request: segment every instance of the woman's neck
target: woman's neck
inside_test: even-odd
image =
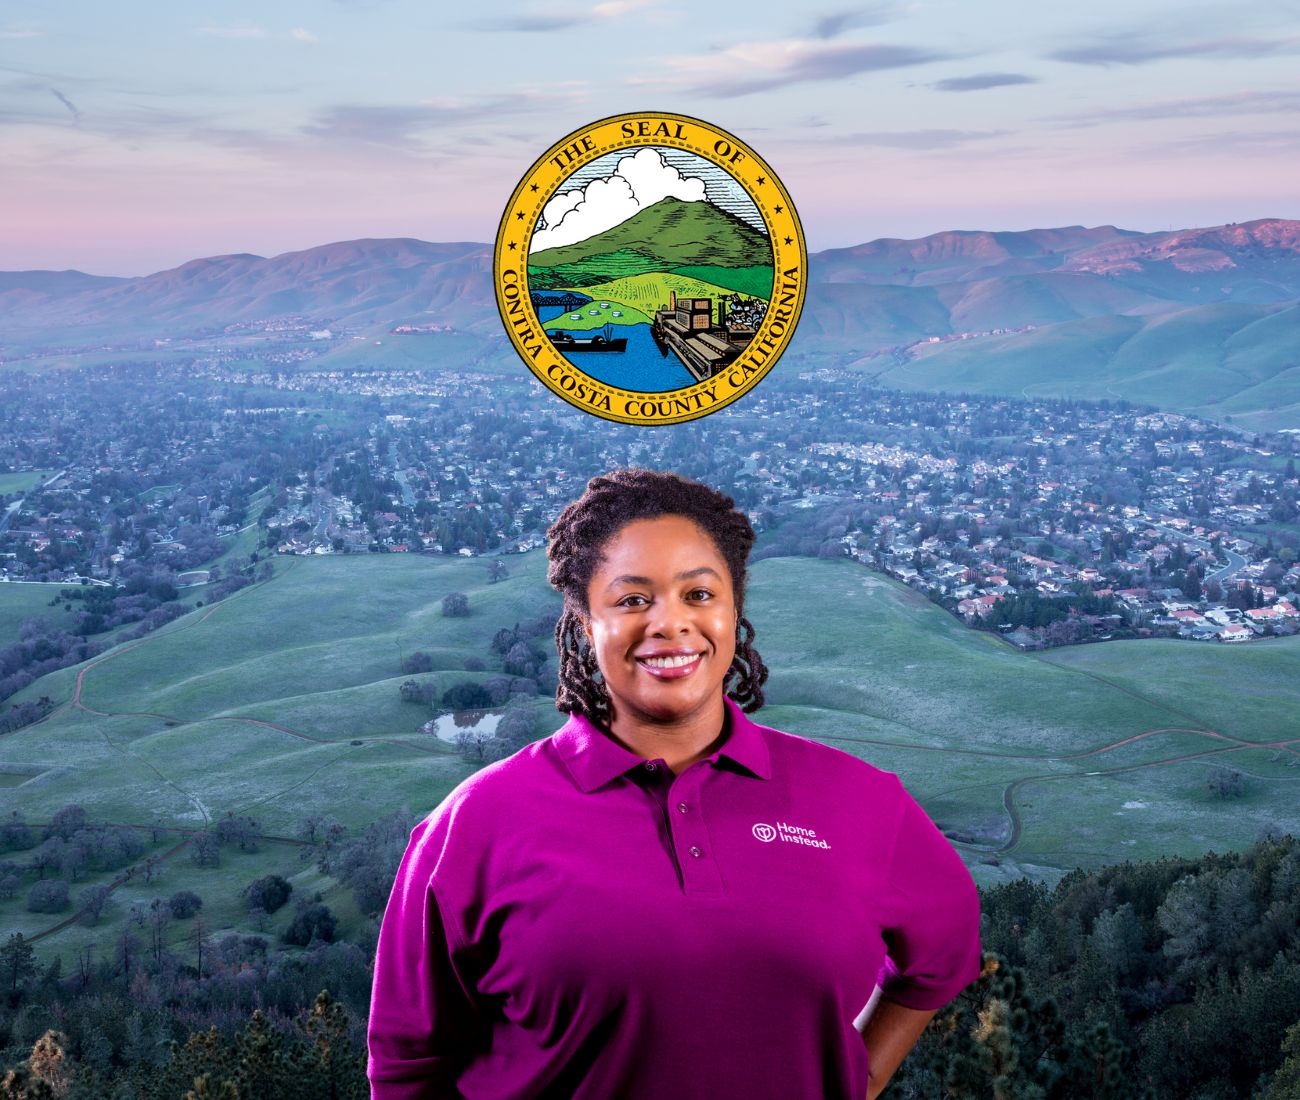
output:
[[[639,715],[613,713],[606,727],[607,733],[629,750],[646,760],[663,759],[676,776],[696,761],[709,755],[725,742],[729,733],[730,717],[720,695],[713,706],[697,715],[687,716],[677,722],[657,722]]]

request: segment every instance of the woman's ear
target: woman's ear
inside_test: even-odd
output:
[[[594,646],[594,642],[591,631],[590,622],[588,618],[580,614],[578,617],[585,637],[589,646]]]

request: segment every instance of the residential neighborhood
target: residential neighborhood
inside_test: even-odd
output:
[[[878,390],[847,370],[804,369],[759,389],[745,405],[666,435],[597,421],[553,401],[517,375],[365,369],[238,370],[208,361],[195,370],[144,364],[82,371],[76,383],[59,376],[6,375],[1,396],[12,410],[0,447],[0,478],[25,488],[0,496],[0,581],[118,585],[141,569],[174,577],[204,568],[237,543],[254,554],[424,553],[470,556],[511,554],[543,546],[547,526],[590,476],[617,464],[669,467],[724,487],[749,512],[761,537],[755,554],[848,557],[919,590],[975,628],[996,631],[1024,648],[1155,634],[1232,644],[1295,631],[1300,620],[1300,521],[1296,434],[1246,435],[1191,417],[1110,403],[913,394]]]

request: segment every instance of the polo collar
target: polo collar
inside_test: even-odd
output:
[[[603,732],[586,716],[571,713],[567,722],[552,737],[552,743],[577,784],[588,794],[646,761]],[[730,697],[723,697],[730,720],[730,732],[725,742],[708,760],[727,759],[759,778],[766,780],[771,778],[770,753],[761,727],[752,721]]]

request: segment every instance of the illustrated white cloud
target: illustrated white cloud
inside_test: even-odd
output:
[[[646,148],[620,159],[612,176],[590,181],[584,188],[559,193],[547,203],[543,211],[542,226],[532,237],[530,252],[572,244],[615,227],[644,209],[670,196],[685,201],[702,201],[706,198],[704,181],[696,177],[684,176],[654,149]]]

